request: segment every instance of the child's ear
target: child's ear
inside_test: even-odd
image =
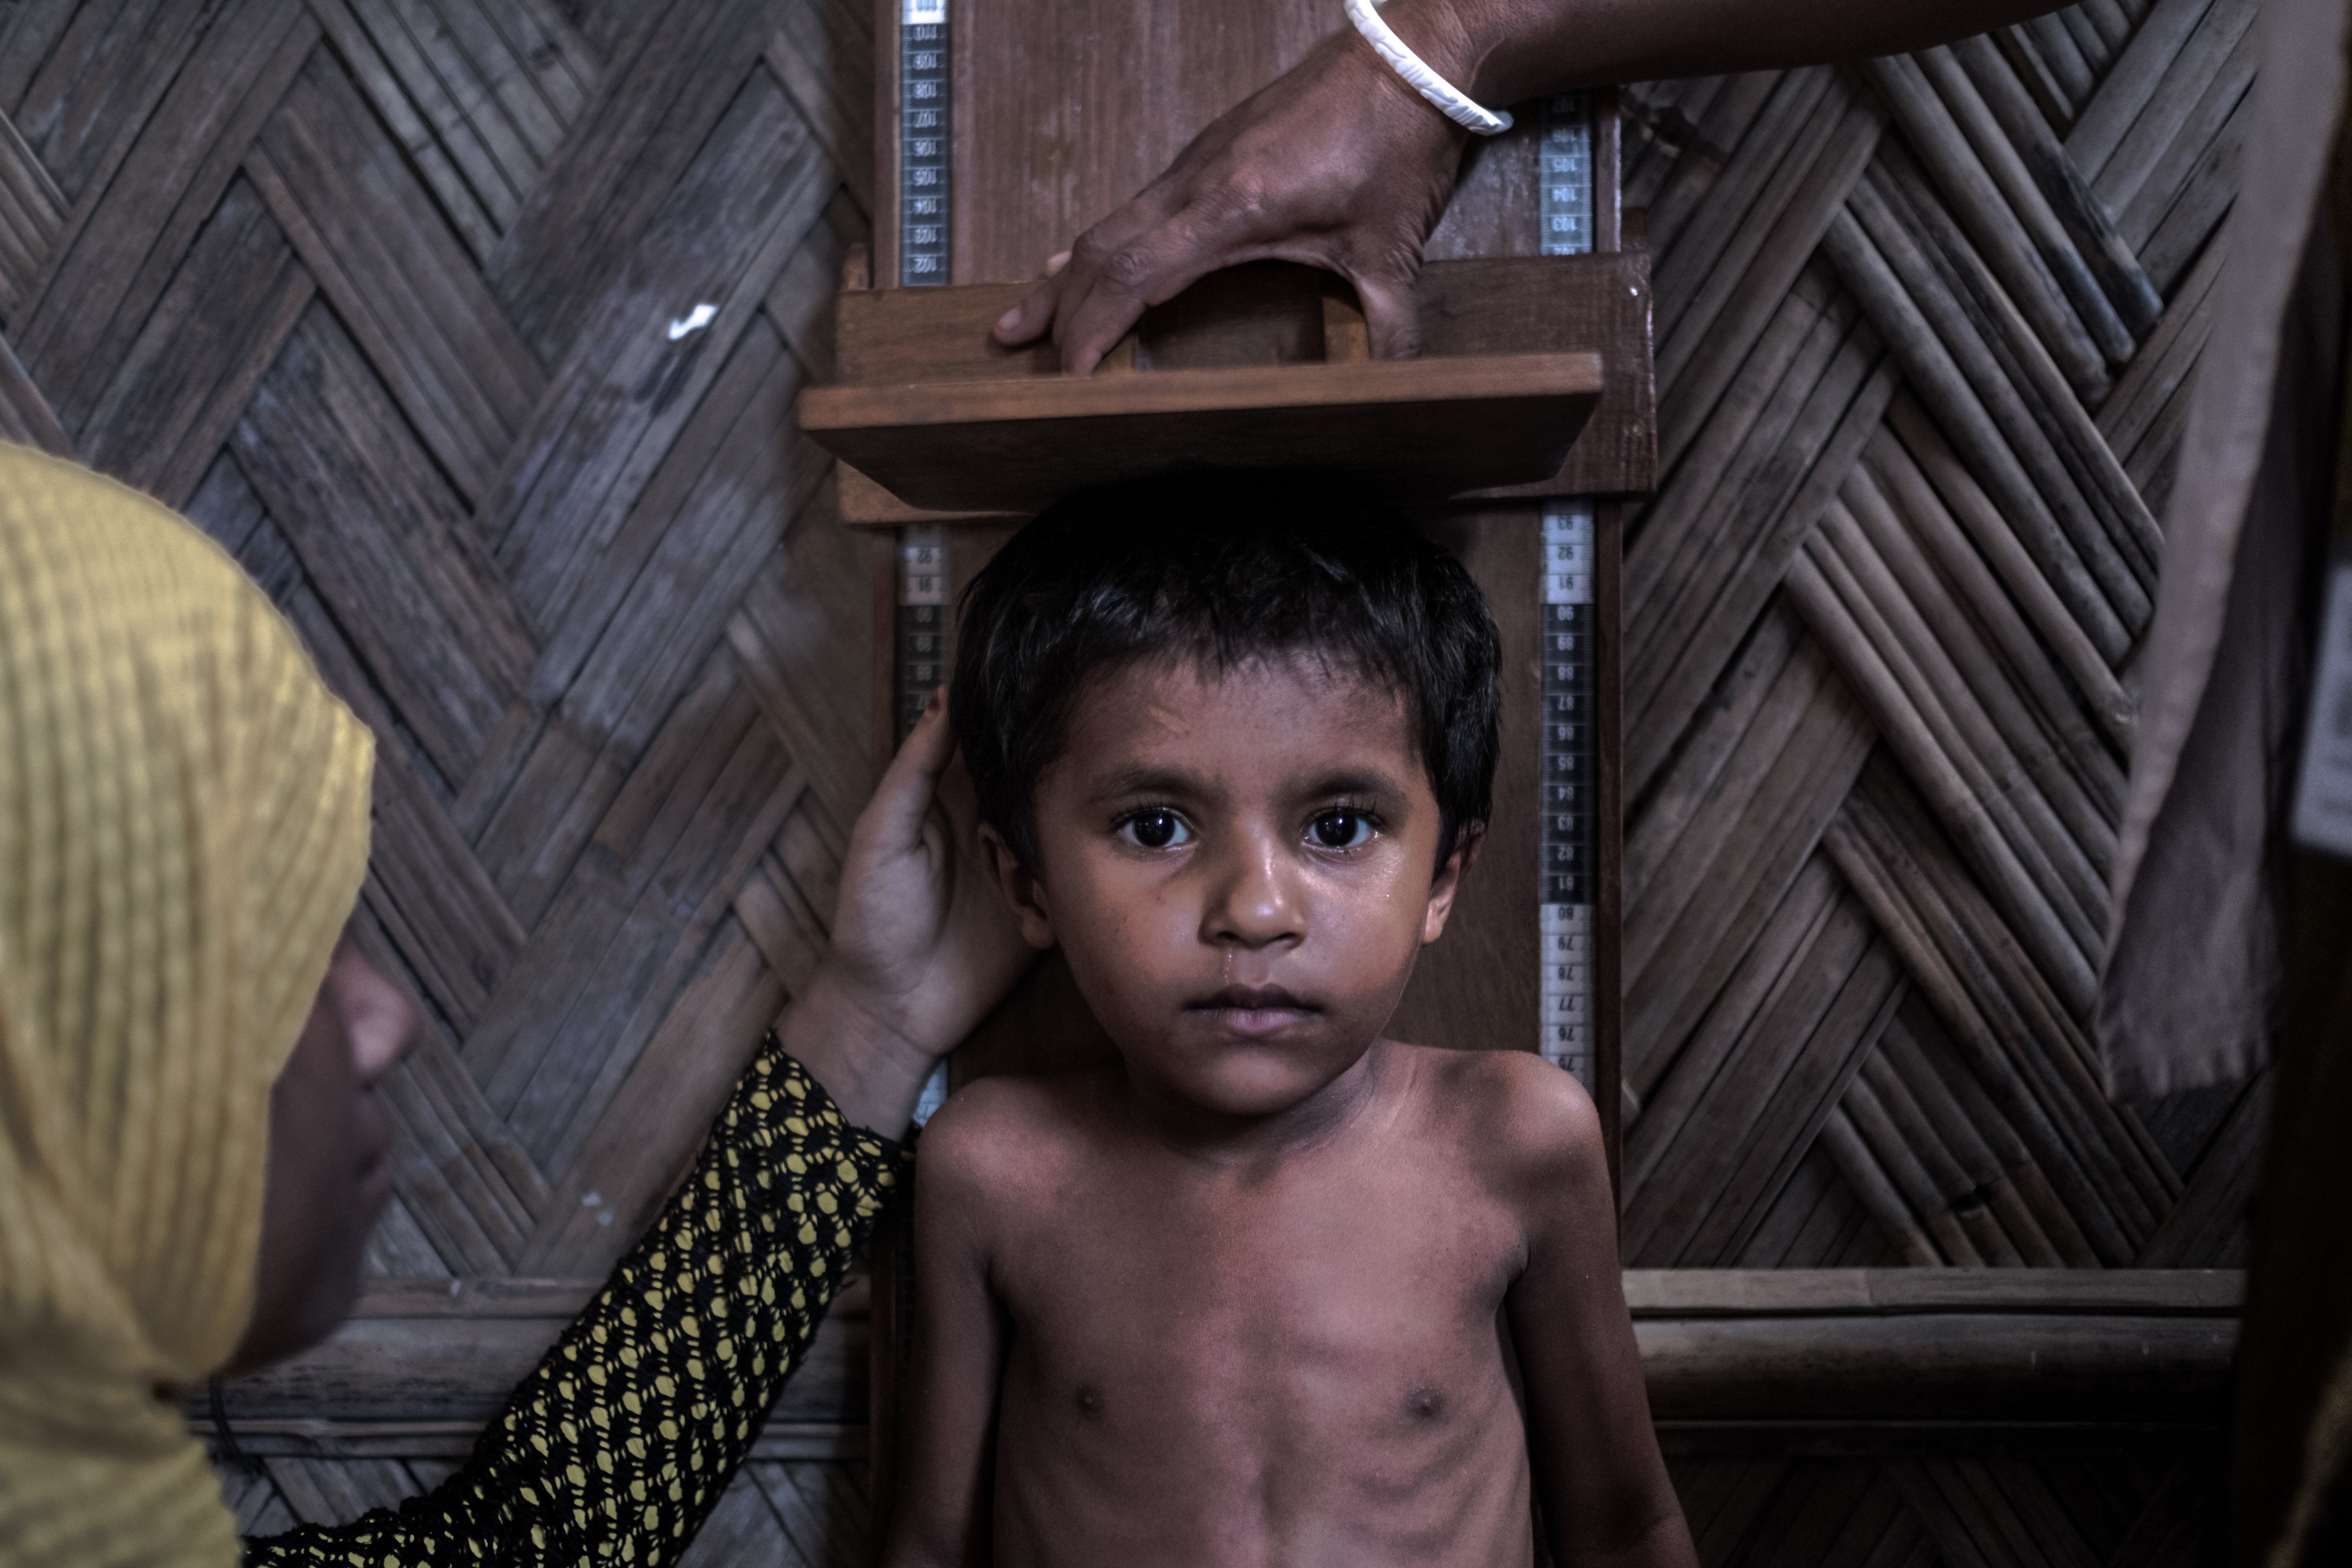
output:
[[[1455,848],[1434,876],[1424,911],[1423,944],[1433,943],[1442,934],[1459,890],[1461,878],[1474,861],[1484,841],[1485,823],[1465,824],[1457,835]]]
[[[1028,944],[1041,952],[1057,945],[1042,881],[1024,866],[994,826],[984,823],[979,826],[979,836],[987,851],[996,881]]]

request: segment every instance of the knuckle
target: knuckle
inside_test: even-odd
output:
[[[1152,279],[1157,269],[1157,259],[1148,248],[1131,245],[1110,255],[1102,264],[1101,276],[1106,286],[1121,292],[1135,292],[1143,289]]]

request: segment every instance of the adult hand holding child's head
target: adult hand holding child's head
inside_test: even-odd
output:
[[[889,1133],[906,1126],[924,1080],[939,1060],[973,1030],[1035,960],[997,888],[979,837],[979,805],[956,750],[943,690],[933,700],[890,764],[851,833],[832,931],[832,950],[778,1028],[783,1045],[826,1088],[852,1123]]]

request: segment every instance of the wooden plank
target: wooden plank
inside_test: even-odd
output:
[[[238,1430],[300,1437],[300,1424],[330,1410],[341,1429],[315,1435],[376,1456],[446,1452],[450,1429],[490,1418],[584,1302],[581,1282],[526,1282],[506,1287],[467,1286],[445,1311],[424,1311],[425,1300],[446,1282],[426,1282],[411,1300],[395,1300],[396,1314],[354,1316],[320,1346],[292,1360],[225,1384],[232,1421]],[[779,1397],[772,1418],[789,1426],[843,1422],[850,1406],[864,1405],[866,1313],[864,1293],[849,1286],[825,1312],[805,1359]],[[805,1451],[815,1434],[785,1432],[778,1436]],[[191,1395],[191,1414],[203,1414],[204,1394]]]
[[[1647,258],[1633,256],[1498,258],[1432,264],[1420,278],[1425,379],[1447,358],[1597,349],[1604,378],[1600,403],[1562,463],[1501,494],[1607,493],[1647,489],[1655,474],[1654,397],[1649,372]],[[1018,377],[1041,377],[1047,399],[1149,398],[1174,392],[1151,376],[1130,381],[1107,374],[1074,384],[1057,378],[1049,347],[1008,353],[988,338],[988,324],[1022,291],[1018,285],[966,289],[845,290],[839,302],[835,388],[811,394],[812,408],[843,396],[840,386],[893,387],[895,396],[914,396],[906,384],[1001,383]],[[1274,267],[1217,276],[1147,316],[1138,332],[1139,365],[1159,368],[1318,361],[1323,353],[1320,312],[1326,285],[1305,268]],[[898,499],[937,510],[1022,512],[1043,503],[1024,495],[952,502],[909,493]],[[898,521],[877,498],[845,510],[853,521]],[[835,451],[887,485],[876,460],[827,437]],[[1085,479],[1083,470],[1056,471],[1065,489]],[[838,423],[822,416],[806,426],[815,431]],[[1381,367],[1360,366],[1349,372],[1382,374]]]
[[[1303,2],[1157,11],[1096,0],[1049,0],[1012,10],[978,8],[961,0],[949,12],[957,73],[951,99],[957,163],[951,248],[955,283],[1013,282],[1037,276],[1045,259],[1144,186],[1210,121],[1293,64],[1345,20],[1327,8]],[[887,175],[877,184],[877,234],[896,235],[895,182]],[[881,58],[895,57],[896,9],[877,4],[875,34]],[[887,110],[876,121],[885,143],[895,140],[895,119]]]
[[[1395,1037],[1462,1049],[1534,1049],[1538,1040],[1540,954],[1532,911],[1539,901],[1538,613],[1538,521],[1530,510],[1498,510],[1446,516],[1431,531],[1470,572],[1486,595],[1502,639],[1501,745],[1487,836],[1465,879],[1444,939],[1423,952],[1388,1032]]]
[[[2150,1420],[2216,1426],[2223,1414],[2236,1322],[2213,1317],[1930,1313],[1886,1317],[1784,1317],[1750,1320],[1641,1319],[1635,1322],[1654,1415],[1659,1419],[1813,1420],[1902,1416],[1912,1419],[2033,1419],[2072,1422]]]
[[[838,385],[803,393],[799,421],[821,443],[913,504],[944,510],[1037,510],[1068,489],[1195,465],[1205,452],[1222,468],[1355,468],[1437,496],[1497,484],[1530,483],[1555,473],[1602,386],[1601,360],[1592,353],[1527,355],[1210,370],[897,387]]]

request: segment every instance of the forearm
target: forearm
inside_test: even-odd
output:
[[[1576,87],[1790,67],[1902,52],[1958,38],[2058,8],[2049,0],[1391,0],[1381,14],[1431,65],[1482,103],[1507,104]]]
[[[771,1040],[757,1056],[715,1125],[708,1147],[649,1232],[509,1399],[463,1468],[432,1492],[337,1529],[301,1531],[248,1544],[248,1564],[372,1562],[505,1560],[494,1550],[536,1542],[534,1561],[587,1561],[627,1544],[641,1563],[656,1542],[667,1552],[691,1538],[747,1454],[782,1383],[800,1363],[824,1309],[848,1275],[873,1218],[903,1180],[897,1152],[850,1126]]]

